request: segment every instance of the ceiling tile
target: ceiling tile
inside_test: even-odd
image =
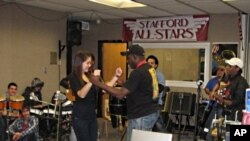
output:
[[[241,11],[246,13],[250,13],[250,0],[238,0],[240,1],[235,1],[227,2],[233,6],[239,8],[237,9],[241,9]]]
[[[178,0],[180,1],[187,4],[191,5],[197,8],[202,9],[205,11],[206,11],[211,14],[220,13],[237,13],[237,10],[236,10],[220,1],[221,0]]]
[[[206,14],[215,14],[234,13],[238,13],[237,8],[246,13],[250,13],[250,0],[240,0],[229,2],[223,2],[220,0],[135,0],[149,6],[141,8],[134,8],[120,9],[94,3],[87,0],[1,0],[4,2],[12,2],[31,6],[43,8],[51,10],[69,13],[70,16],[81,18],[94,20],[99,19],[111,19],[134,18],[142,18],[167,16],[178,15]]]
[[[150,7],[142,7],[140,8],[131,8],[126,10],[129,11],[142,14],[143,15],[151,17],[156,16],[156,17],[159,16],[167,16],[174,15],[165,11]]]

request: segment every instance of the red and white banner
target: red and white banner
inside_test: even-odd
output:
[[[194,15],[192,16],[187,16],[165,17],[161,18],[141,19],[124,19],[123,22],[123,41],[144,42],[150,41],[151,42],[157,41],[157,42],[180,41],[206,41],[207,39],[209,20],[209,16],[207,15]]]

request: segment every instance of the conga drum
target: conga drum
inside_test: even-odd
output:
[[[10,103],[10,108],[14,110],[21,110],[23,106],[24,101],[24,97],[20,95],[15,95],[17,96],[12,96],[10,97],[10,101],[9,105]]]
[[[109,98],[109,108],[111,120],[113,128],[117,128],[117,127],[122,125],[123,127],[125,124],[127,114],[126,101],[126,99],[125,98],[121,99],[119,99],[110,95]]]
[[[5,109],[6,105],[6,98],[4,96],[0,95],[0,111]]]

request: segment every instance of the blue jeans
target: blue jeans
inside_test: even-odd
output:
[[[160,112],[161,111],[157,111],[157,112],[150,114],[149,115],[134,119],[130,119],[128,120],[127,137],[127,141],[130,141],[131,140],[132,130],[133,129],[143,130],[148,131],[152,131],[152,129],[156,122],[159,116]]]

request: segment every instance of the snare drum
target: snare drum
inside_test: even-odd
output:
[[[47,116],[52,116],[56,114],[54,113],[56,113],[54,109],[44,109],[43,112],[44,115]]]
[[[73,104],[73,102],[69,100],[68,100],[62,104],[62,107],[72,106]]]
[[[6,98],[4,96],[0,95],[0,110],[4,110],[6,105]]]
[[[30,108],[30,113],[40,116],[42,116],[43,113],[44,112],[38,109]]]
[[[21,110],[23,106],[24,98],[23,96],[18,95],[16,96],[11,96],[10,99],[10,105],[11,109],[17,110]]]

